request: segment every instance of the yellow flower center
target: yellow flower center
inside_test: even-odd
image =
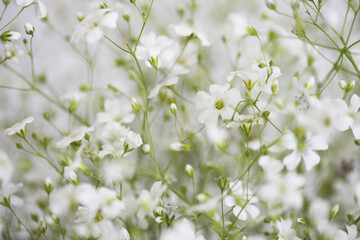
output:
[[[217,100],[214,105],[217,110],[222,110],[220,109],[224,108],[225,105],[223,101],[221,100]]]

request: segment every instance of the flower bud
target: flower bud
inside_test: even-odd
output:
[[[220,177],[216,178],[217,184],[220,189],[222,192],[227,188],[229,187],[230,182],[230,178],[219,176]]]
[[[1,41],[6,42],[10,42],[18,40],[21,36],[21,34],[15,31],[7,31],[3,33],[2,33],[0,37]]]
[[[172,113],[172,114],[176,116],[178,110],[176,104],[175,103],[171,103],[170,106],[170,110]]]
[[[189,177],[192,178],[194,177],[194,170],[192,166],[188,164],[186,164],[185,169],[186,172]]]
[[[46,232],[47,228],[47,227],[46,223],[42,220],[40,220],[39,223],[38,228],[40,233],[44,234]]]
[[[278,89],[279,84],[278,80],[274,80],[274,81],[271,86],[271,89],[272,93],[276,93],[277,92],[279,88]]]
[[[107,9],[108,7],[106,3],[105,2],[101,2],[100,5],[100,9]]]
[[[4,5],[6,6],[10,4],[12,0],[3,0]]]
[[[248,26],[247,29],[247,34],[251,36],[257,36],[258,34],[255,28],[251,26]]]
[[[80,23],[85,17],[84,13],[80,12],[77,13],[77,18]]]
[[[306,222],[304,218],[297,218],[297,220],[296,220],[299,225],[306,225]]]
[[[136,98],[132,98],[131,101],[131,105],[134,111],[136,111],[136,112],[140,110],[140,105],[138,101],[137,102]]]
[[[123,19],[127,22],[131,21],[130,20],[130,15],[128,13],[124,13],[126,14],[123,14]]]
[[[50,178],[48,177],[47,177],[44,182],[44,188],[46,193],[49,194],[53,191],[53,184]]]
[[[348,84],[347,90],[348,92],[354,89],[355,85],[355,81],[354,80],[352,81]]]
[[[338,84],[341,89],[345,89],[347,87],[347,83],[343,80],[340,80]]]
[[[143,144],[142,147],[142,151],[145,155],[146,154],[150,152],[150,145],[148,144]]]
[[[339,204],[335,204],[337,205],[334,205],[331,209],[329,213],[329,220],[333,219],[337,216],[339,209]]]
[[[35,30],[34,26],[32,24],[28,23],[26,23],[24,27],[25,27],[25,32],[29,35],[33,35]]]
[[[315,82],[315,78],[314,77],[310,77],[310,78],[304,85],[304,86],[307,91],[311,91],[312,88]]]

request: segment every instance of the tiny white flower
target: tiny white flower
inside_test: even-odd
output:
[[[198,38],[203,46],[210,46],[210,42],[206,35],[197,29],[194,28],[186,24],[182,23],[183,24],[176,25],[175,24],[174,29],[177,35],[185,37],[190,37],[188,36],[194,35]]]
[[[225,85],[218,85],[214,84],[209,87],[210,94],[203,91],[198,92],[196,98],[196,107],[202,111],[198,117],[198,121],[207,125],[216,125],[220,115],[224,120],[229,119],[233,116],[235,107],[239,103],[241,99],[240,92],[235,88],[230,89],[230,84],[226,83]]]
[[[72,142],[76,142],[81,140],[85,135],[87,133],[94,131],[94,128],[92,127],[87,127],[83,126],[73,130],[68,136],[66,136],[62,139],[56,143],[56,147],[60,148],[64,148],[71,144]]]
[[[71,41],[77,42],[83,37],[85,36],[85,40],[89,43],[95,43],[99,41],[103,37],[104,33],[102,28],[116,28],[116,22],[118,18],[118,13],[114,12],[109,9],[99,9],[86,17],[86,18],[79,23],[71,37]]]
[[[305,134],[298,140],[296,146],[289,146],[288,148],[293,150],[293,152],[285,157],[283,160],[284,165],[286,166],[288,170],[294,170],[300,162],[301,158],[304,159],[306,170],[309,171],[316,165],[320,162],[320,156],[314,151],[319,150],[325,150],[329,148],[323,136],[318,135],[314,136],[310,136],[309,134]]]
[[[32,116],[31,116],[27,118],[18,123],[17,123],[11,127],[4,130],[4,135],[13,135],[20,132],[20,131],[25,129],[26,124],[30,123],[34,121],[34,117]]]
[[[205,240],[205,239],[202,235],[196,236],[195,228],[191,222],[185,219],[183,219],[183,220],[175,222],[170,229],[166,231],[164,235],[161,239],[166,240]]]
[[[30,35],[33,35],[35,31],[35,29],[33,25],[29,23],[25,23],[24,28],[25,28],[25,32]]]
[[[299,240],[301,239],[296,236],[296,231],[290,227],[293,225],[291,219],[289,219],[285,220],[281,218],[281,220],[276,222],[276,226],[279,231],[278,236],[279,240]]]
[[[47,13],[47,10],[45,6],[42,2],[41,0],[16,0],[17,5],[21,7],[25,7],[31,5],[29,4],[35,3],[35,9],[36,13],[39,18],[43,18],[46,17]]]
[[[224,200],[225,205],[232,208],[233,214],[241,220],[246,220],[248,219],[248,215],[252,217],[250,218],[255,218],[260,214],[259,210],[254,204],[258,202],[258,198],[252,195],[254,194],[249,190],[243,188],[241,182],[231,182],[229,186],[231,190],[230,195],[225,197]]]
[[[140,147],[143,143],[141,138],[139,134],[132,131],[129,131],[126,137],[126,142],[128,145],[129,149],[134,149]]]
[[[4,53],[6,58],[11,59],[15,62],[18,62],[18,57],[23,55],[23,51],[16,45],[11,43],[6,43],[4,46]]]
[[[102,123],[116,122],[125,123],[129,123],[133,121],[135,117],[131,104],[124,100],[115,98],[116,99],[107,99],[104,104],[104,112],[101,112],[97,114],[97,122]]]

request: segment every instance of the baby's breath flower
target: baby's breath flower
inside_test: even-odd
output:
[[[34,121],[34,117],[32,116],[31,116],[27,118],[18,123],[17,123],[11,127],[4,130],[4,135],[13,135],[17,133],[21,134],[21,131],[25,131],[26,124],[30,123]]]

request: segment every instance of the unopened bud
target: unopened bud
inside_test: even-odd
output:
[[[44,182],[44,188],[46,193],[49,194],[53,191],[53,184],[50,178],[48,177],[47,177]]]
[[[4,5],[6,6],[10,4],[12,0],[3,0]]]
[[[77,13],[77,18],[80,23],[82,20],[84,20],[85,16],[84,13],[80,12]]]
[[[339,209],[339,204],[335,204],[337,205],[334,205],[331,209],[329,213],[329,220],[333,219],[337,216]]]
[[[15,31],[7,31],[3,33],[0,36],[1,41],[6,42],[10,42],[18,40],[21,36],[21,34]]]
[[[150,152],[150,145],[148,144],[143,144],[142,147],[142,151],[145,155],[146,154]]]
[[[107,9],[108,7],[106,3],[102,2],[100,4],[100,9]]]
[[[350,91],[354,89],[355,85],[355,81],[354,80],[352,81],[348,84],[347,91]]]
[[[185,169],[186,172],[189,177],[192,178],[194,177],[194,170],[192,166],[188,164],[186,164]]]
[[[247,29],[247,34],[253,36],[257,36],[258,34],[255,28],[251,26],[248,26]]]
[[[343,80],[340,80],[338,84],[341,89],[345,89],[347,87],[347,83]]]
[[[315,79],[314,77],[310,77],[310,78],[304,85],[304,86],[307,91],[311,91],[312,88],[315,83]]]
[[[176,104],[175,103],[171,103],[170,106],[170,110],[174,116],[175,115],[176,115],[178,110]]]
[[[136,112],[140,110],[140,105],[138,101],[137,102],[136,98],[132,98],[131,101],[131,105],[134,111],[136,111]]]
[[[297,218],[297,220],[296,220],[299,225],[306,225],[306,222],[304,218]]]
[[[216,178],[217,184],[220,189],[223,192],[227,187],[228,189],[228,187],[230,183],[230,178],[219,176],[220,177]]]
[[[279,83],[278,80],[274,80],[274,81],[271,86],[271,89],[272,93],[276,93],[278,90]]]
[[[47,228],[47,227],[46,223],[42,220],[40,220],[39,223],[38,228],[40,232],[40,233],[44,234],[46,232]]]
[[[24,27],[25,28],[25,32],[29,35],[33,35],[35,31],[35,29],[33,25],[29,23],[26,23]]]
[[[126,14],[123,14],[123,19],[127,22],[131,21],[130,20],[130,15],[128,13],[124,13]]]

